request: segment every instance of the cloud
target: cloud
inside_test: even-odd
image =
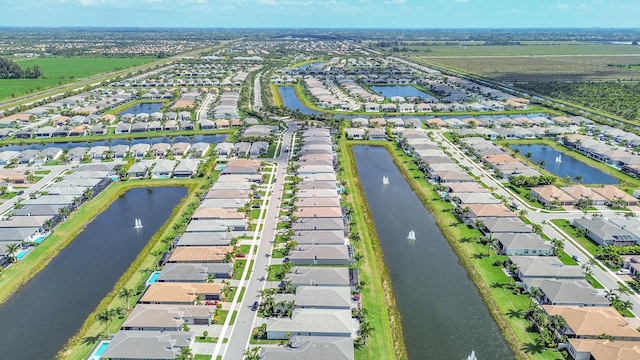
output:
[[[561,10],[565,10],[569,8],[569,5],[566,3],[558,3],[556,6],[557,9]]]

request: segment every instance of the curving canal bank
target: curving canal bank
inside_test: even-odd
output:
[[[186,188],[176,187],[130,189],[98,216],[38,274],[22,287],[0,307],[0,348],[5,359],[44,359],[55,358],[56,354],[70,337],[74,335],[97,305],[111,290],[116,282],[127,269],[152,236],[166,221],[174,208],[187,193]],[[144,228],[137,230],[133,229],[134,218],[141,218]]]
[[[391,274],[395,298],[400,314],[407,351],[410,359],[464,359],[474,350],[480,359],[512,359],[514,356],[474,285],[436,224],[433,217],[425,208],[394,164],[391,157],[384,147],[355,146],[353,150],[357,165],[359,178],[371,212],[387,266]],[[416,240],[407,240],[410,229],[416,233]],[[389,177],[389,185],[382,185],[382,176]]]

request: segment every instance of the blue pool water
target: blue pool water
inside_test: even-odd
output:
[[[16,256],[16,259],[19,260],[23,259],[29,252],[29,250],[24,249],[20,251],[19,251]]]
[[[110,342],[108,341],[101,341],[89,358],[89,360],[100,360],[102,355],[108,346]]]
[[[40,235],[42,236],[38,236],[36,239],[35,238],[33,242],[37,243],[41,243],[46,237],[45,235]]]
[[[419,90],[412,86],[408,86],[371,86],[372,90],[386,98],[390,98],[395,96],[408,97],[412,96],[419,97],[424,100],[436,101],[437,99],[433,96],[424,92]]]
[[[147,286],[157,281],[158,278],[160,274],[160,272],[156,271],[157,272],[153,272],[147,280],[146,283]]]
[[[161,102],[157,102],[155,103],[143,103],[137,104],[119,113],[118,115],[121,116],[128,113],[136,114],[144,112],[149,114],[155,112],[156,112],[165,104]]]

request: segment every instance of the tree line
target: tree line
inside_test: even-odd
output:
[[[42,74],[40,67],[37,65],[23,69],[16,63],[12,61],[2,57],[0,57],[0,79],[17,79],[26,78],[31,79],[40,78]]]
[[[640,83],[636,81],[569,82],[551,81],[549,82],[536,82],[518,83],[517,86],[521,88],[554,98],[570,101],[575,103],[594,108],[617,115],[629,120],[636,120],[640,118],[640,104],[637,99],[640,98]]]

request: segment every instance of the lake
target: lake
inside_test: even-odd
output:
[[[512,150],[518,149],[523,156],[530,152],[532,156],[530,160],[536,164],[540,161],[544,161],[543,167],[548,171],[562,178],[569,176],[573,179],[578,175],[583,176],[579,183],[588,184],[619,184],[616,178],[577,159],[563,153],[549,146],[538,144],[529,144],[527,145],[511,145]]]
[[[141,103],[134,105],[119,113],[118,116],[121,116],[129,113],[133,114],[146,113],[150,114],[156,112],[166,104],[163,102],[153,102],[151,103]]]
[[[183,187],[162,187],[129,190],[98,216],[40,272],[3,304],[0,309],[0,347],[3,359],[19,360],[54,359],[57,353],[80,328],[89,315],[110,291],[150,239],[167,220],[173,209],[188,193]],[[135,218],[140,218],[144,227],[140,229],[133,229]]]
[[[415,87],[406,85],[407,86],[371,86],[370,88],[377,93],[385,97],[386,98],[390,98],[395,96],[408,97],[418,97],[426,101],[428,100],[435,101],[439,100],[433,96],[429,94],[419,90]]]
[[[383,147],[356,146],[354,150],[359,177],[366,196],[367,203],[371,211],[386,264],[389,269],[395,298],[399,312],[409,359],[465,359],[474,350],[479,359],[513,359],[513,354],[474,284],[469,278],[465,269],[459,264],[457,256],[437,226],[431,213],[424,207],[394,164],[391,157]],[[407,240],[409,230],[415,230],[416,240]],[[389,185],[382,185],[382,176],[389,177]]]

